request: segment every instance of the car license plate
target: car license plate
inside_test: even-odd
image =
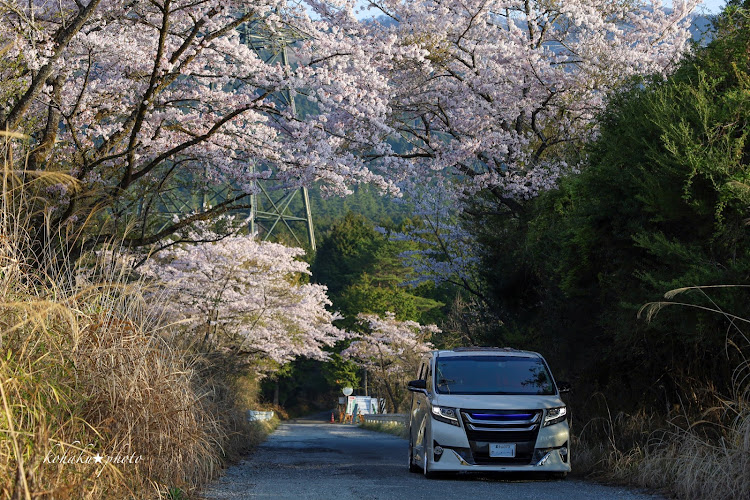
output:
[[[489,456],[491,457],[514,458],[516,453],[516,443],[489,443]]]

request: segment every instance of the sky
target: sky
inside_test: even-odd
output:
[[[703,2],[704,5],[710,13],[718,13],[725,4],[727,2],[724,0],[707,0]]]

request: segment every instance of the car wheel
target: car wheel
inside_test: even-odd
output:
[[[409,460],[409,472],[413,473],[417,473],[421,472],[421,471],[420,467],[415,464],[414,465],[413,455],[413,451],[411,441],[409,444],[409,454],[408,452]]]

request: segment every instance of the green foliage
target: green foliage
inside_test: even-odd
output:
[[[402,265],[399,254],[411,247],[412,243],[391,241],[388,236],[376,230],[373,220],[358,213],[349,212],[333,223],[326,237],[322,240],[311,267],[313,281],[327,285],[334,310],[341,312],[345,318],[337,322],[339,327],[354,332],[361,330],[357,315],[361,313],[373,313],[383,315],[387,312],[393,312],[398,320],[413,320],[425,324],[440,322],[444,318],[443,305],[451,300],[453,291],[428,285],[413,287],[403,285],[409,270]],[[279,402],[295,413],[314,408],[316,401],[322,405],[331,404],[340,393],[340,388],[349,385],[357,389],[362,381],[362,370],[352,362],[342,359],[339,353],[349,345],[342,341],[332,350],[330,360],[322,364],[306,360],[297,360],[289,365],[289,372],[279,377]],[[265,392],[267,399],[275,385],[274,381],[266,383]]]
[[[356,279],[359,275],[372,271],[374,265],[376,248],[383,244],[383,239],[375,230],[371,222],[360,215],[349,212],[343,219],[334,224],[330,234],[321,244],[311,269],[316,282],[327,284],[330,296],[335,297],[341,293],[345,287]]]
[[[344,197],[334,197],[324,198],[320,190],[316,188],[310,190],[310,202],[315,223],[316,231],[324,240],[332,230],[334,225],[351,212],[362,216],[369,221],[382,226],[388,226],[400,224],[409,213],[410,208],[407,204],[394,201],[390,196],[384,195],[373,186],[362,185],[354,187],[351,195]]]
[[[750,231],[747,224],[750,201],[750,24],[746,9],[729,10],[717,23],[719,30],[713,42],[685,61],[672,77],[639,81],[613,96],[601,120],[601,136],[589,147],[587,163],[580,174],[562,180],[559,187],[526,204],[518,217],[486,216],[474,224],[485,249],[486,280],[491,302],[499,312],[504,325],[489,332],[484,340],[501,346],[510,342],[543,351],[561,378],[573,378],[583,395],[597,389],[617,387],[623,407],[648,404],[670,409],[676,402],[702,412],[704,402],[695,387],[711,379],[722,391],[730,391],[733,361],[728,359],[724,348],[729,324],[724,317],[694,309],[665,311],[650,323],[636,318],[642,304],[659,299],[668,290],[684,286],[746,283],[750,272]],[[708,306],[712,300],[738,316],[750,317],[750,306],[745,288],[714,289],[709,297],[696,294],[692,301]]]
[[[350,361],[344,359],[336,352],[331,354],[330,358],[323,366],[323,373],[329,386],[339,389],[346,387],[359,387],[360,381],[360,369],[356,364]],[[339,347],[336,351],[342,351],[345,347]]]
[[[168,489],[165,499],[170,500],[184,500],[187,498],[183,490],[176,487],[172,487]]]
[[[344,289],[340,297],[339,303],[343,314],[350,319],[356,318],[358,313],[375,313],[383,316],[386,312],[393,312],[399,320],[411,319],[418,316],[417,309],[414,296],[403,288],[375,285],[370,277],[366,274],[362,274],[356,282]]]
[[[286,410],[291,417],[302,416],[318,410],[330,408],[332,399],[327,389],[327,378],[319,361],[305,358],[298,358],[287,365],[272,378],[265,380],[262,385],[263,392],[266,400],[271,402],[273,393],[278,383],[278,404]]]
[[[439,309],[444,305],[439,300],[440,294],[434,287],[424,286],[418,288],[402,286],[408,271],[402,264],[399,258],[400,253],[410,248],[410,243],[393,241],[376,230],[373,222],[360,215],[349,212],[344,218],[334,223],[329,235],[321,245],[311,268],[314,280],[327,286],[335,308],[347,318],[342,324],[348,328],[356,328],[356,314],[394,312],[398,320],[413,320],[423,322],[425,317],[440,317]]]

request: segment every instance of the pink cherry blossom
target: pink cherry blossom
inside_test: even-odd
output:
[[[385,317],[371,314],[358,314],[361,325],[366,328],[366,333],[362,333],[341,354],[345,359],[349,359],[368,370],[373,376],[373,385],[381,390],[387,395],[392,411],[398,411],[406,394],[405,385],[408,380],[414,378],[422,355],[434,347],[429,341],[432,335],[441,331],[434,325],[421,325],[417,322],[396,320],[394,313],[386,313]]]
[[[298,259],[304,251],[275,243],[259,242],[250,236],[230,236],[218,241],[193,245],[177,245],[165,250],[142,266],[141,271],[162,286],[154,295],[159,298],[158,305],[169,320],[204,334],[207,340],[259,359],[282,364],[300,356],[316,359],[326,359],[327,355],[323,348],[347,337],[346,333],[331,324],[340,316],[327,310],[330,305],[325,286],[305,282],[303,276],[310,274],[307,263]]]
[[[520,202],[556,185],[557,178],[576,170],[581,162],[581,145],[597,135],[596,118],[610,95],[631,77],[671,71],[688,48],[690,15],[699,0],[674,0],[668,10],[657,0],[620,1],[600,0],[382,0],[368,3],[384,15],[378,22],[357,20],[355,0],[87,0],[1,0],[0,122],[30,135],[28,168],[58,170],[72,174],[82,183],[78,192],[58,187],[45,194],[55,202],[55,224],[94,224],[98,235],[91,244],[124,234],[128,247],[154,245],[197,223],[233,210],[246,210],[258,178],[272,177],[288,187],[319,182],[326,194],[347,194],[356,183],[370,183],[393,195],[431,190],[436,184],[454,212],[444,227],[443,243],[455,238],[459,253],[474,245],[460,234],[459,214],[479,192],[493,196],[496,211],[516,212]],[[472,257],[451,256],[448,244],[439,257],[422,264],[464,274]],[[264,58],[243,42],[246,35],[263,33],[268,39]],[[266,57],[282,39],[288,42],[289,67]],[[308,107],[297,115],[280,97],[290,95]],[[217,194],[211,205],[194,202],[202,193]]]

